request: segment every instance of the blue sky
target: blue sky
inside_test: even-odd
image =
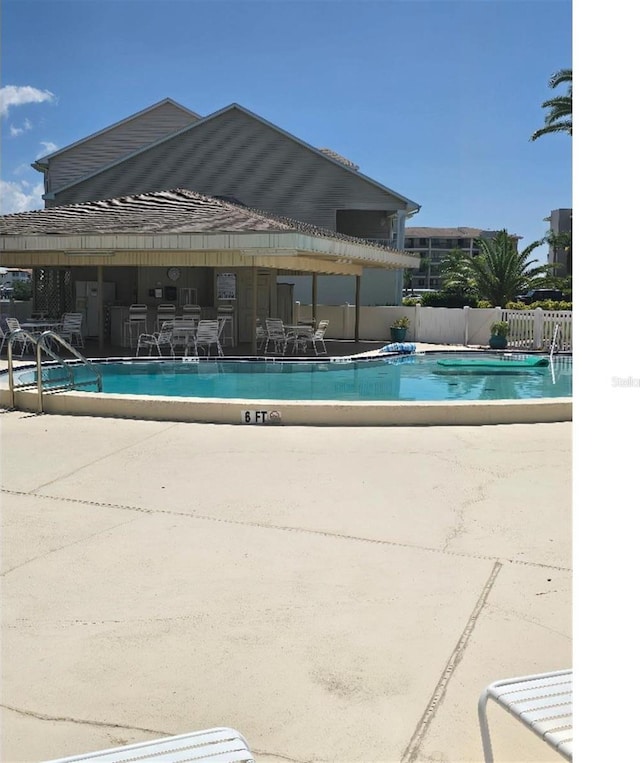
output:
[[[234,101],[314,146],[330,148],[355,162],[363,173],[422,205],[408,225],[504,228],[522,237],[523,246],[543,236],[549,226],[544,221],[552,209],[571,206],[571,139],[563,134],[529,142],[530,134],[544,123],[543,101],[553,95],[547,84],[552,72],[572,66],[572,6],[567,0],[475,0],[403,1],[264,0],[259,2],[203,0],[2,0],[2,192],[4,213],[42,207],[42,176],[29,166],[36,158],[96,132],[168,96],[204,117]],[[535,255],[547,256],[542,246]]]

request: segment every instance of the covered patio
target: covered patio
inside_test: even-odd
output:
[[[196,302],[201,306],[201,318],[215,318],[220,312],[231,316],[233,350],[257,354],[256,323],[260,318],[279,317],[290,323],[293,319],[292,301],[284,296],[277,276],[308,275],[312,280],[312,319],[316,319],[318,275],[353,276],[356,313],[353,341],[358,343],[361,276],[366,268],[400,270],[415,265],[415,258],[396,249],[251,209],[231,199],[208,197],[182,188],[70,205],[0,217],[0,253],[2,265],[34,269],[34,311],[51,315],[77,310],[92,318],[97,354],[103,354],[110,345],[125,347],[124,328],[132,304],[147,305],[147,328],[155,327],[157,308],[164,303],[175,303],[177,311]]]

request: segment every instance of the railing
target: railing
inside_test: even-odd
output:
[[[102,392],[102,375],[95,365],[81,354],[69,343],[53,331],[49,330],[35,337],[24,329],[15,329],[9,333],[7,352],[9,388],[9,405],[12,409],[15,404],[15,389],[22,389],[37,388],[39,413],[44,412],[44,391],[53,392],[74,389],[83,386],[95,384],[98,392]],[[14,377],[13,350],[13,343],[20,336],[35,346],[36,352],[36,373],[35,380],[22,383],[16,385]],[[46,390],[43,382],[42,363],[42,355],[43,351],[64,369],[67,376],[67,381],[56,385],[47,385]],[[75,370],[77,366],[59,356],[51,347],[49,340],[53,340],[67,350],[89,370],[96,377],[86,380],[80,380],[76,378]]]

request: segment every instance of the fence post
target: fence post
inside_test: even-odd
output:
[[[347,301],[343,306],[343,317],[342,338],[345,339],[351,338],[348,332],[349,326],[349,312],[350,306]]]
[[[464,326],[464,330],[463,345],[468,347],[469,328],[470,306],[466,305],[463,308]]]
[[[534,332],[533,341],[534,349],[538,350],[542,348],[542,340],[543,318],[543,312],[542,308],[538,307],[534,309]]]

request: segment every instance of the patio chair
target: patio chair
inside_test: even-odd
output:
[[[572,669],[496,681],[485,688],[481,695],[478,705],[478,711],[485,763],[494,763],[486,710],[488,700],[492,699],[536,734],[567,760],[573,760],[572,695]]]
[[[1,338],[0,347],[0,354],[1,354],[5,344],[7,338],[8,332],[8,330],[6,333],[3,327],[2,322],[0,322],[0,340]]]
[[[174,763],[185,763],[196,760],[214,763],[256,763],[246,739],[236,729],[220,727],[206,730],[127,745],[48,761],[48,763],[80,763],[86,761],[93,763],[126,763],[134,760],[141,763],[159,763],[164,760]]]
[[[173,341],[173,321],[167,321],[162,326],[161,330],[152,334],[147,333],[143,333],[138,336],[136,351],[136,356],[139,356],[141,348],[148,347],[148,355],[151,355],[152,349],[156,349],[159,356],[162,356],[162,347],[169,347],[172,356],[175,356]]]
[[[6,338],[8,340],[8,334],[16,330],[20,330],[21,328],[20,322],[14,317],[6,317],[7,332],[7,336],[3,338],[3,345]],[[23,334],[14,339],[14,343],[20,343],[22,347],[21,351],[21,355],[23,355],[27,347],[30,342],[25,334]]]
[[[176,346],[183,347],[185,356],[188,352],[188,348],[193,344],[196,333],[196,319],[191,317],[181,317],[174,320],[173,325],[172,338],[174,349]]]
[[[266,318],[266,331],[267,335],[264,347],[264,354],[267,354],[268,348],[271,342],[274,354],[280,352],[284,355],[288,343],[295,340],[294,334],[286,333],[282,319],[274,319]]]
[[[156,331],[159,331],[165,322],[173,320],[175,318],[176,308],[174,304],[168,303],[162,303],[158,305],[156,312]]]
[[[218,320],[201,320],[197,325],[195,337],[193,341],[194,343],[195,354],[199,356],[199,347],[206,348],[207,352],[206,357],[210,357],[211,350],[211,346],[215,344],[219,357],[224,355],[220,341],[219,324]]]
[[[185,304],[182,309],[183,317],[186,318],[192,318],[196,321],[200,321],[201,311],[201,306],[194,304]]]
[[[133,348],[134,344],[137,340],[140,334],[148,331],[147,320],[147,311],[148,309],[146,304],[130,304],[128,319],[124,323],[124,332],[125,340],[129,347]]]
[[[82,334],[82,324],[83,314],[78,312],[66,313],[62,316],[62,324],[57,332],[59,336],[73,346],[85,347]]]
[[[327,351],[324,338],[326,330],[329,324],[329,320],[321,320],[318,325],[314,333],[309,337],[308,341],[312,343],[316,355],[323,354],[327,354]],[[321,344],[322,348],[321,353],[318,352],[318,344]]]
[[[256,345],[258,350],[262,348],[267,339],[267,333],[265,328],[261,323],[260,319],[256,319]]]

